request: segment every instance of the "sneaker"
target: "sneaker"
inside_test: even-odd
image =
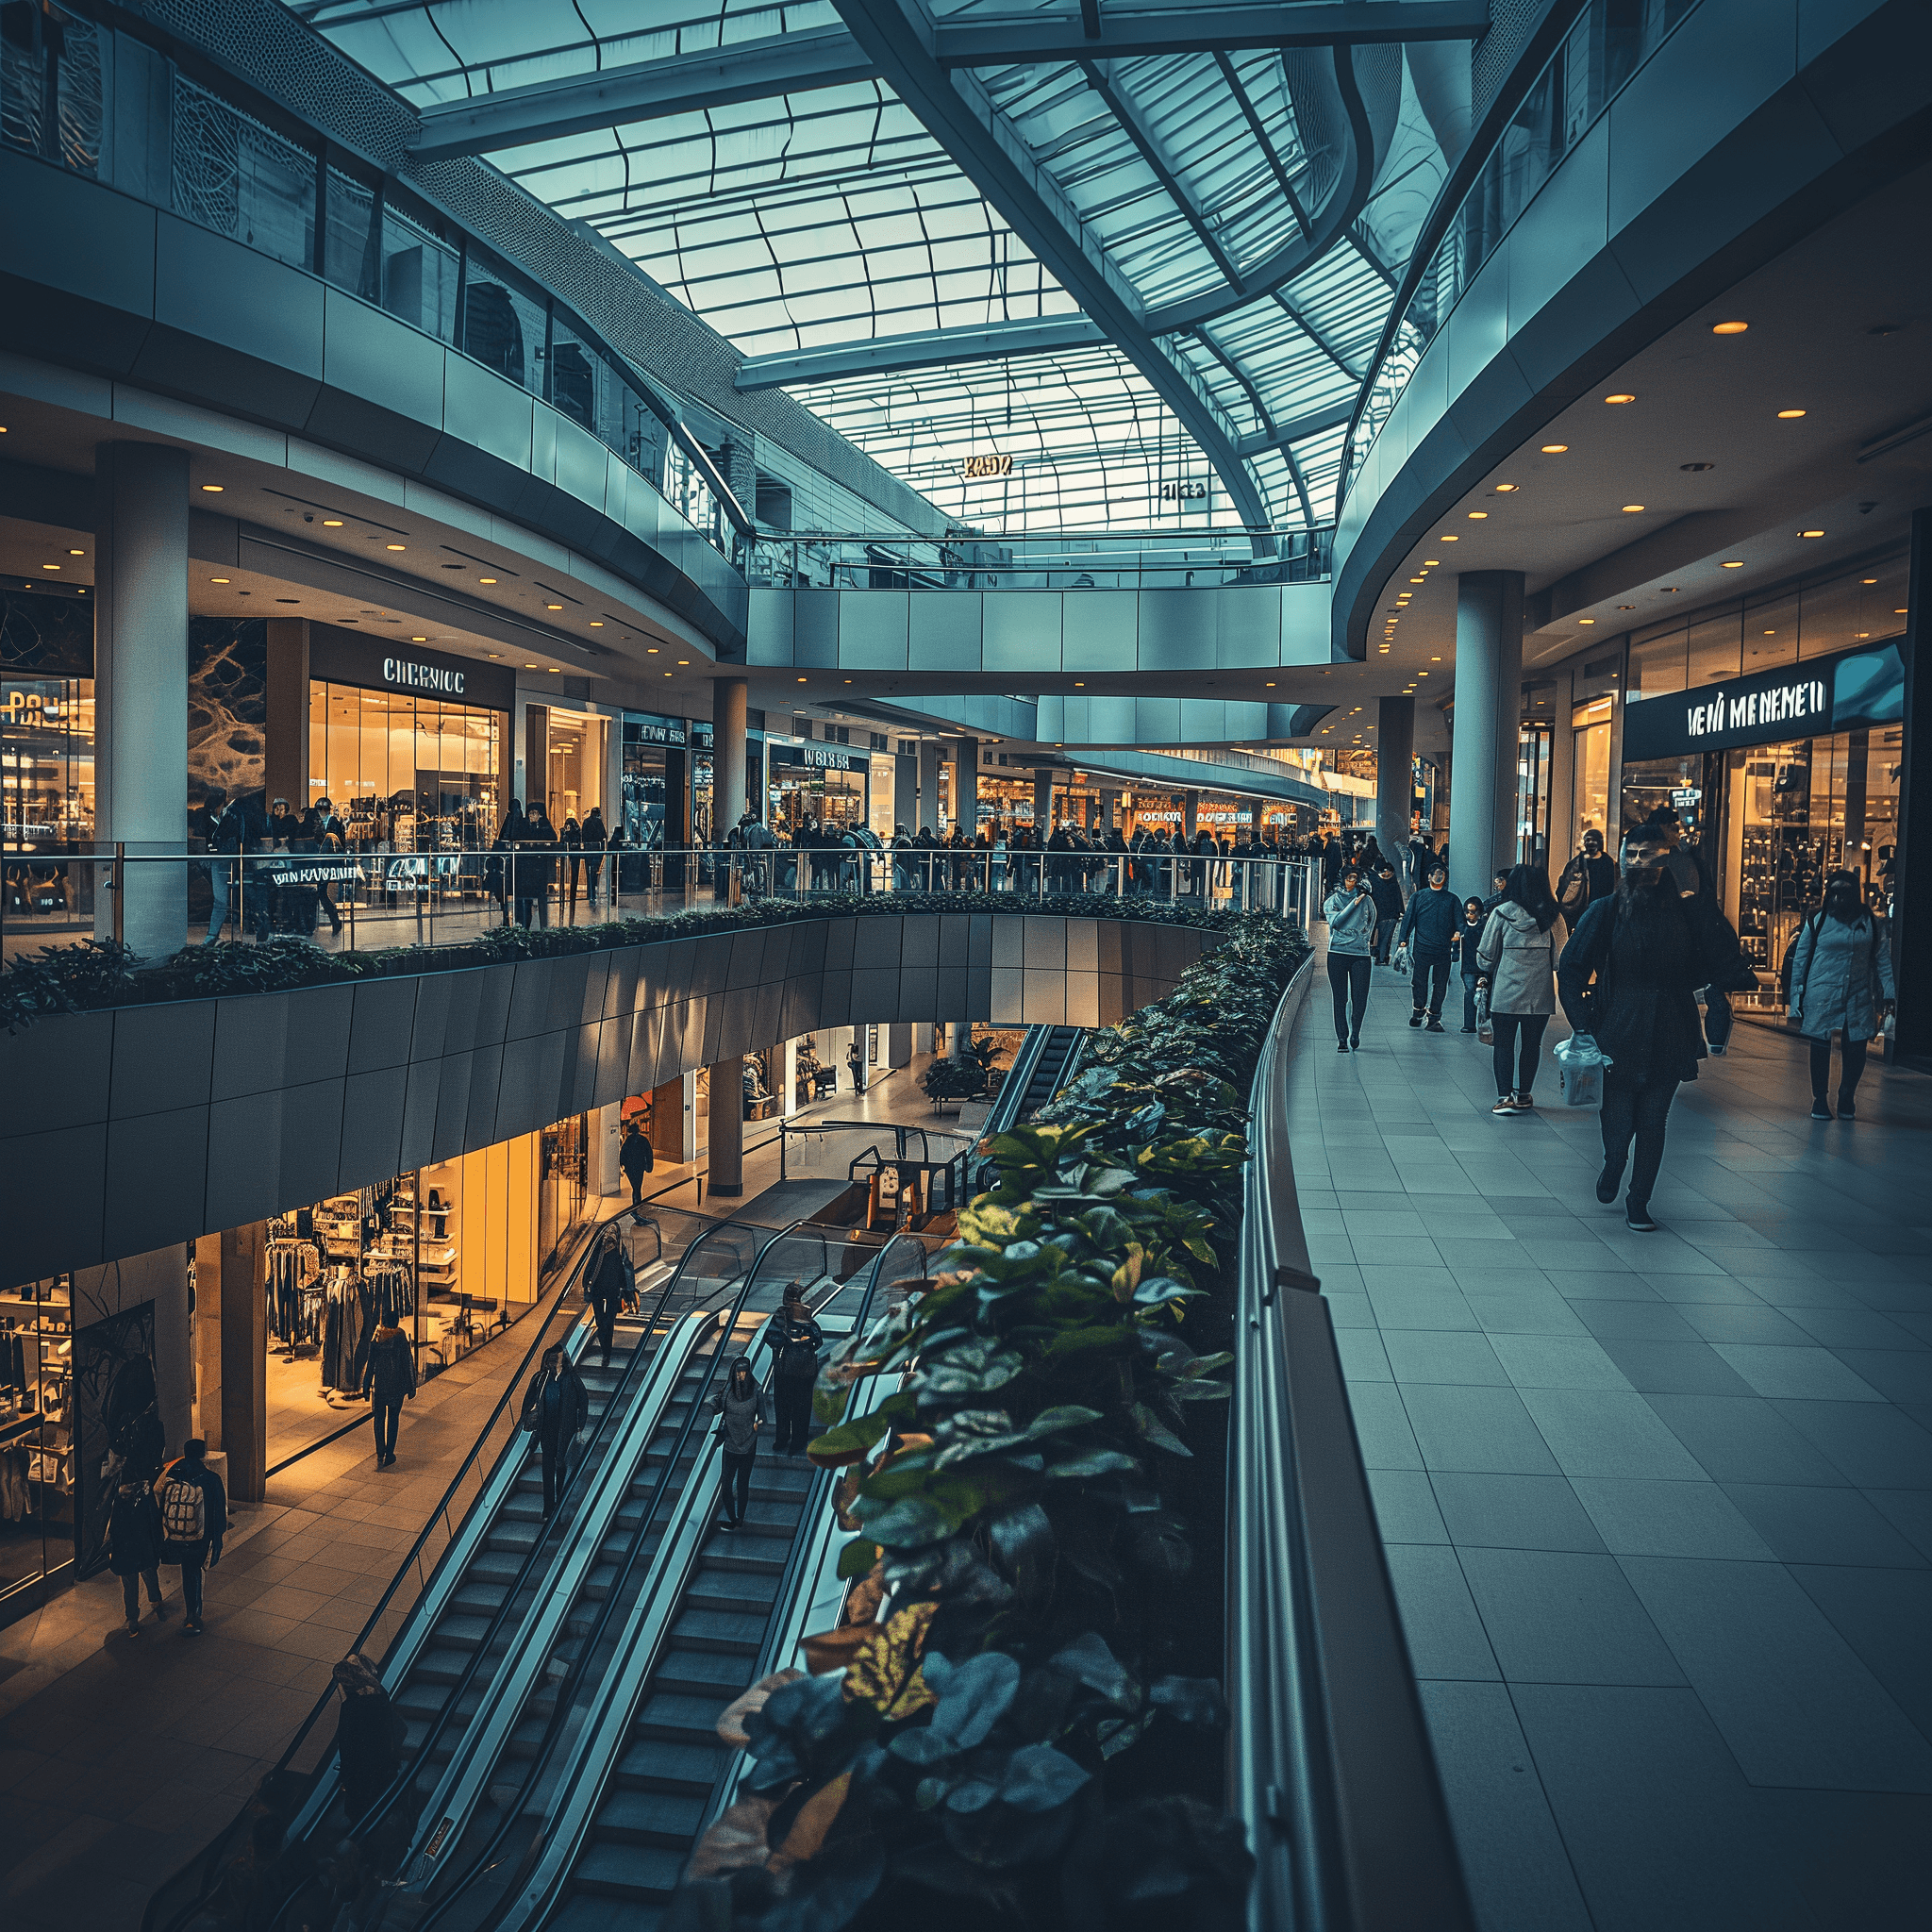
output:
[[[1492,1108],[1492,1114],[1500,1116],[1516,1114],[1520,1110],[1515,1096],[1510,1092],[1499,1096]]]
[[[1840,1091],[1837,1107],[1837,1115],[1840,1120],[1850,1120],[1856,1118],[1856,1108],[1854,1099],[1850,1094]]]
[[[1447,1030],[1438,1017],[1432,1016],[1427,1020],[1426,1030],[1433,1033],[1443,1033]]]
[[[1707,1054],[1712,1058],[1724,1057],[1727,1053],[1728,1047],[1727,1042],[1707,1042]]]
[[[1597,1200],[1604,1205],[1609,1205],[1614,1202],[1621,1180],[1622,1169],[1606,1166],[1597,1179],[1595,1191]]]
[[[737,1525],[734,1520],[726,1518],[721,1518],[717,1525],[721,1533],[728,1533],[734,1530]]]
[[[1536,1105],[1530,1092],[1525,1091],[1519,1091],[1515,1097],[1519,1111],[1534,1111]]]
[[[165,1621],[168,1613],[164,1601],[157,1601],[152,1602],[149,1608],[157,1621]]]
[[[1626,1202],[1626,1225],[1630,1231],[1646,1233],[1658,1231],[1657,1224],[1650,1218],[1646,1207],[1640,1207]]]
[[[140,1636],[142,1627],[139,1617],[128,1618],[123,1626],[125,1634],[131,1637]]]
[[[1361,1050],[1358,1037],[1352,1037],[1348,1043],[1350,1052],[1357,1052]]]
[[[1834,1118],[1831,1107],[1823,1095],[1815,1096],[1810,1110],[1810,1119],[1827,1121]]]
[[[1408,1021],[1408,1025],[1412,1028],[1419,1028],[1424,1026],[1425,1016],[1422,1009],[1418,1009],[1413,1012]]]
[[[184,1624],[183,1636],[197,1637],[203,1634],[203,1626],[200,1619],[191,1619]]]
[[[1343,1054],[1347,1054],[1350,1050],[1349,1042],[1345,1040],[1338,1041],[1338,1051]]]
[[[1459,1029],[1462,1034],[1467,1035],[1472,1035],[1477,1032],[1477,1028],[1472,1025],[1464,1025]]]

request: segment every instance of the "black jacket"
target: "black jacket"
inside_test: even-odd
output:
[[[184,1457],[168,1466],[158,1479],[154,1490],[158,1505],[168,1482],[178,1478],[199,1481],[204,1491],[205,1539],[195,1543],[162,1542],[161,1561],[199,1567],[209,1555],[218,1559],[227,1523],[226,1492],[220,1477],[203,1462],[190,1462]]]
[[[340,1779],[352,1805],[360,1799],[373,1799],[392,1778],[399,1765],[408,1729],[402,1714],[395,1710],[385,1691],[370,1690],[346,1697],[338,1715],[336,1737],[340,1757]]]
[[[1398,932],[1398,941],[1412,940],[1415,954],[1428,958],[1447,958],[1452,941],[1463,924],[1463,902],[1445,888],[1439,891],[1425,885],[1412,895]]]
[[[1385,878],[1378,871],[1371,878],[1372,892],[1378,920],[1400,919],[1405,910],[1399,880],[1391,874]]]
[[[143,1487],[132,1498],[116,1494],[109,1515],[110,1569],[113,1574],[124,1576],[141,1574],[155,1569],[161,1559],[163,1540],[159,1512],[152,1491]]]
[[[416,1393],[417,1381],[412,1347],[399,1330],[386,1336],[378,1335],[371,1344],[362,1384],[362,1392],[385,1403],[397,1403]]]
[[[124,1418],[115,1429],[110,1445],[114,1453],[122,1457],[125,1465],[123,1479],[151,1483],[161,1468],[165,1457],[164,1433],[156,1407],[151,1403],[136,1414]]]
[[[1557,966],[1557,991],[1573,1028],[1591,1034],[1615,1069],[1614,1078],[1641,1083],[1694,1079],[1707,1048],[1695,1000],[1696,989],[1737,974],[1741,957],[1736,933],[1709,898],[1688,900],[1666,895],[1662,903],[1669,916],[1656,942],[1640,958],[1627,931],[1620,935],[1617,898],[1597,901],[1583,911]]]
[[[653,1172],[655,1167],[655,1152],[647,1135],[641,1130],[625,1137],[621,1144],[619,1161],[621,1170],[626,1177],[634,1180],[642,1174]]]
[[[588,1422],[589,1407],[588,1391],[575,1365],[565,1357],[560,1366],[559,1377],[564,1386],[560,1411],[553,1426],[556,1432],[554,1441],[566,1441],[576,1434]],[[527,1386],[520,1419],[522,1428],[544,1435],[544,1394],[551,1378],[550,1370],[541,1368]]]
[[[623,1262],[614,1246],[607,1244],[604,1254],[596,1269],[586,1283],[585,1300],[602,1321],[616,1313],[628,1286]]]
[[[823,1334],[817,1324],[808,1317],[793,1320],[781,1309],[767,1324],[762,1336],[764,1345],[772,1351],[779,1381],[801,1380],[817,1375],[817,1353],[824,1345]],[[809,1368],[806,1368],[804,1347],[792,1348],[792,1343],[808,1344],[813,1356]]]

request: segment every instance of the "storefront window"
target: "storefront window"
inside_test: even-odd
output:
[[[1595,829],[1610,844],[1608,803],[1611,729],[1615,699],[1607,693],[1572,708],[1574,819],[1570,851],[1581,852],[1583,833]]]
[[[40,1582],[48,1572],[73,1559],[75,1515],[72,1300],[72,1277],[63,1275],[0,1293],[0,1606],[13,1592]]]
[[[8,921],[38,922],[43,931],[91,923],[92,907],[92,868],[68,862],[68,856],[89,849],[94,833],[92,680],[7,676],[0,677],[0,841],[5,851],[5,911]]]
[[[1687,683],[1685,629],[1680,625],[1665,632],[1634,638],[1629,652],[1628,691],[1632,702],[1685,690]]]
[[[767,746],[770,762],[767,775],[768,824],[782,837],[791,837],[807,822],[840,832],[867,824],[869,760],[863,753],[817,754],[845,759],[846,766],[803,762],[815,749],[804,746]]]
[[[560,832],[570,818],[581,824],[592,808],[601,810],[605,803],[608,720],[598,716],[575,713],[550,708],[545,712],[547,737],[545,760],[546,787],[544,801],[552,823]]]
[[[1796,661],[1799,653],[1800,593],[1794,589],[1766,598],[1748,601],[1742,616],[1742,674],[1749,675]]]
[[[342,820],[351,849],[410,851],[484,850],[492,842],[503,814],[502,768],[503,714],[412,693],[318,681],[310,685],[309,804],[326,795]]]
[[[1516,828],[1517,863],[1548,865],[1550,772],[1553,728],[1547,721],[1520,724],[1517,767]]]

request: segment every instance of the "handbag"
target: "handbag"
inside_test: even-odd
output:
[[[1491,1004],[1491,988],[1486,984],[1478,984],[1475,994],[1475,1008],[1478,1039],[1481,1043],[1493,1045],[1494,1034]]]

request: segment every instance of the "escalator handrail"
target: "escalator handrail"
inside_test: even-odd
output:
[[[1053,1030],[1050,1025],[1039,1024],[1029,1028],[989,1114],[984,1133],[988,1138],[1008,1131],[1017,1120],[1025,1093]]]
[[[1251,1932],[1391,1932],[1424,1923],[1443,1932],[1474,1932],[1472,1915],[1357,1445],[1328,1307],[1311,1272],[1294,1188],[1285,1077],[1294,1026],[1316,969],[1310,958],[1285,991],[1257,1065],[1241,1237],[1227,1461],[1226,1563],[1227,1799],[1257,1860],[1247,1910]]]
[[[454,1475],[361,1628],[346,1649],[358,1653],[374,1631],[448,1507],[545,1338],[551,1324],[579,1278],[594,1243],[589,1241],[566,1272],[548,1310],[538,1324],[528,1348]],[[216,1840],[189,1862],[209,1861],[194,1898],[158,1926],[154,1924],[155,1903],[172,1881],[167,1881],[151,1896],[142,1921],[142,1932],[175,1932],[204,1901],[214,1883],[214,1869],[226,1855],[253,1807],[253,1799]],[[332,1682],[311,1707],[270,1774],[286,1773],[299,1748],[336,1697],[336,1688]],[[425,1596],[434,1587],[458,1539],[454,1535],[424,1586]]]
[[[524,1795],[533,1790],[544,1774],[561,1735],[563,1722],[574,1702],[582,1673],[602,1641],[612,1614],[625,1592],[698,1417],[710,1393],[711,1385],[768,1255],[782,1241],[805,1231],[817,1235],[824,1249],[825,1234],[820,1225],[802,1219],[776,1232],[761,1246],[719,1328],[724,1341],[714,1352],[646,1503],[613,1579],[558,1690],[552,1711],[521,1789]],[[429,1932],[478,1871],[493,1857],[497,1848],[522,1813],[523,1795],[503,1806],[501,1822],[462,1877],[418,1919],[415,1932]],[[425,1892],[438,1874],[431,1873],[423,1881]]]

